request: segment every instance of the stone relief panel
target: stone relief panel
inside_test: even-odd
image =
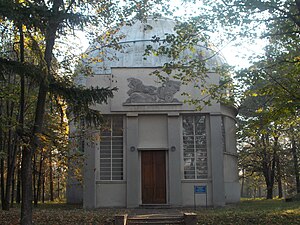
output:
[[[129,78],[127,79],[128,83],[128,87],[130,88],[127,93],[129,97],[127,99],[125,103],[179,103],[178,99],[174,98],[174,96],[180,89],[181,82],[167,79],[163,82],[162,86],[158,87],[145,85],[143,83],[140,79],[134,78]]]

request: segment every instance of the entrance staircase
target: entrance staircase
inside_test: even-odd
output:
[[[125,225],[142,225],[146,224],[157,225],[184,225],[184,217],[181,215],[172,215],[152,214],[148,215],[138,215],[140,216],[129,217],[127,220],[127,224]]]
[[[128,216],[127,214],[123,215],[119,215],[115,217],[115,225],[167,225],[196,225],[197,223],[197,219],[196,214],[192,213],[185,213],[177,215],[173,214],[150,214],[140,215]]]

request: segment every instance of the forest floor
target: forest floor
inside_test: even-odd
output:
[[[37,225],[112,225],[114,220],[114,215],[127,213],[130,214],[155,213],[173,213],[193,212],[197,213],[198,220],[198,224],[243,224],[241,225],[252,224],[300,224],[300,202],[286,202],[282,200],[243,200],[238,204],[228,205],[222,208],[198,208],[195,210],[190,208],[164,209],[153,209],[149,210],[145,209],[123,209],[109,208],[93,210],[84,210],[81,206],[75,205],[69,205],[62,203],[47,203],[38,205],[33,211],[33,222]],[[17,205],[9,211],[0,210],[0,225],[14,225],[19,224],[20,208]]]

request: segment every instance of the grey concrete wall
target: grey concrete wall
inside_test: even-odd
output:
[[[211,181],[192,181],[182,180],[182,206],[184,206],[189,207],[194,206],[194,186],[202,186],[206,185],[207,187],[207,202],[208,206],[214,205],[213,204],[212,193],[212,186]],[[204,194],[197,194],[195,195],[196,199],[196,205],[199,206],[205,206],[206,204],[206,195]]]
[[[236,123],[234,115],[232,111],[232,115],[226,114],[228,115],[224,117],[225,135],[226,151],[224,154],[224,171],[225,193],[225,197],[226,203],[234,203],[239,202],[240,198],[240,187],[238,173],[238,163],[236,143]]]
[[[96,161],[95,154],[95,144],[91,137],[90,139],[86,139],[85,142],[85,150],[84,155],[85,159],[84,166],[84,173],[83,192],[83,207],[89,209],[96,208],[96,174],[95,159]]]
[[[153,149],[163,148],[169,149],[167,154],[168,160],[168,167],[167,171],[168,183],[168,197],[170,205],[186,205],[190,198],[190,194],[188,191],[190,184],[186,183],[181,184],[183,160],[182,158],[181,139],[182,139],[180,131],[181,123],[177,113],[191,113],[195,112],[195,107],[184,103],[168,104],[169,103],[162,104],[154,103],[130,105],[123,104],[128,97],[127,91],[129,90],[127,78],[132,77],[141,79],[144,85],[161,86],[161,83],[157,83],[158,79],[154,76],[148,76],[155,68],[112,68],[112,75],[98,75],[87,79],[86,84],[88,86],[112,87],[116,86],[120,89],[115,93],[115,97],[106,105],[96,105],[91,107],[108,114],[113,113],[127,113],[126,121],[125,140],[125,156],[126,192],[126,206],[130,208],[134,207],[138,207],[141,202],[141,186],[139,152],[138,148]],[[225,125],[226,141],[226,147],[228,153],[236,154],[235,130],[235,108],[227,107],[218,103],[214,103],[210,106],[205,106],[200,113],[211,113],[207,125],[208,132],[207,136],[208,156],[208,179],[212,179],[210,194],[211,203],[216,206],[221,206],[225,204],[225,191],[224,180],[226,184],[235,185],[233,181],[227,179],[229,175],[237,173],[224,158],[222,145],[221,120],[221,113],[227,116],[224,121]],[[92,186],[84,187],[85,193],[89,193],[84,203],[85,207],[93,207],[97,204],[91,199],[100,199],[95,193],[100,193],[96,187],[95,180],[99,179],[99,152],[97,146],[93,146],[94,152],[93,157],[89,155],[93,152],[91,149],[86,153],[88,165],[86,165],[87,170],[85,173],[85,183]],[[193,96],[199,98],[199,90],[194,88],[192,84],[180,86],[180,91],[173,96],[181,101],[185,99],[179,94],[185,92],[189,93]],[[220,77],[214,73],[209,73],[209,83],[217,83]],[[152,118],[159,117],[157,114],[173,115],[159,121]],[[169,151],[173,145],[177,149],[173,152]],[[156,124],[160,124],[162,128],[157,128]],[[226,194],[227,199],[230,193]],[[104,191],[109,189],[105,187]]]
[[[66,193],[67,203],[70,204],[82,204],[83,202],[83,191],[82,184],[79,182],[78,181],[76,182],[72,181],[74,182],[68,182],[67,184]]]
[[[114,98],[109,100],[107,105],[105,104],[96,104],[90,108],[101,111],[102,113],[117,112],[147,112],[151,111],[155,112],[186,111],[195,111],[195,106],[184,103],[180,104],[151,104],[123,105],[128,97],[127,91],[129,90],[127,78],[133,77],[142,80],[144,85],[149,86],[149,85],[158,87],[162,85],[161,81],[157,77],[148,75],[156,69],[162,69],[160,68],[152,68],[112,68],[112,74],[108,75],[97,75],[90,77],[86,78],[86,86],[88,87],[92,86],[107,87],[118,87],[118,90],[114,92]],[[183,102],[187,98],[180,94],[185,92],[190,94],[192,98],[201,98],[199,89],[195,88],[193,83],[186,85],[181,85],[180,91],[176,93],[174,97]],[[215,112],[220,111],[220,103],[214,103],[210,106],[203,105],[202,112]],[[208,73],[209,80],[208,78],[207,83],[218,83],[219,79],[219,75],[215,73]]]
[[[226,199],[226,203],[236,203],[240,201],[240,190],[241,192],[240,184],[237,182],[225,182],[225,191]]]
[[[118,181],[106,182],[100,181],[102,182],[97,182],[96,186],[97,198],[97,207],[126,207],[126,181]]]
[[[127,207],[130,208],[138,207],[140,202],[139,203],[140,197],[140,166],[137,147],[138,147],[139,132],[138,131],[138,115],[136,114],[127,114],[127,120],[126,135],[127,139],[126,142],[126,153],[127,159],[126,157],[127,179]]]
[[[220,114],[211,114],[210,117],[210,133],[211,141],[210,139],[211,153],[211,160],[212,182],[212,195],[213,205],[217,207],[219,206],[223,206],[225,205],[225,201],[224,178],[224,162],[222,142],[222,131],[221,124],[222,118]]]
[[[225,191],[226,203],[231,203],[238,202],[240,199],[240,186],[239,182],[237,160],[238,160],[236,155],[231,155],[227,153],[227,155],[225,152],[224,157],[224,173]]]
[[[70,122],[69,127],[69,135],[71,142],[70,160],[68,162],[68,173],[66,191],[66,197],[67,203],[74,204],[82,204],[83,202],[83,187],[82,182],[78,181],[75,175],[75,171],[79,166],[80,170],[82,166],[82,161],[84,158],[83,153],[80,153],[78,145],[80,144],[78,139],[74,137],[78,136],[77,132],[77,128],[73,122]],[[79,155],[80,154],[82,154],[81,158],[78,159]]]
[[[225,134],[226,152],[233,153],[231,154],[235,154],[237,153],[236,144],[236,120],[231,117],[225,116],[224,118]]]
[[[167,137],[168,132],[167,115],[151,115],[147,114],[149,115],[139,115],[138,120],[139,128],[138,126],[139,131],[138,142],[138,148],[148,149],[152,149],[167,148],[168,146],[168,135]]]
[[[86,82],[85,86],[89,88],[90,87],[99,87],[108,88],[106,87],[112,88],[118,86],[120,89],[121,87],[114,82],[112,80],[112,75],[104,75],[98,76],[100,75],[96,75],[94,76],[90,76],[86,78]],[[101,111],[102,114],[107,114],[111,113],[111,103],[112,99],[109,98],[107,104],[103,103],[104,104],[99,104],[91,105],[91,107],[92,109]]]
[[[180,129],[181,125],[181,121],[179,115],[174,114],[176,115],[169,115],[168,118],[168,147],[169,145],[168,158],[169,156],[168,163],[169,166],[168,171],[168,175],[169,185],[168,183],[169,191],[169,204],[172,206],[181,206],[182,204],[182,197],[181,192],[182,194],[181,177],[181,150],[180,146],[181,134]]]
[[[238,173],[238,169],[237,160],[238,160],[236,155],[232,155],[224,153],[224,178],[225,182],[239,182]]]

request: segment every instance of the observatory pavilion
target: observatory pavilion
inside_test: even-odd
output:
[[[90,77],[80,77],[78,82],[84,86],[117,87],[114,97],[106,104],[91,106],[96,110],[101,111],[106,121],[100,130],[95,129],[85,133],[90,136],[85,140],[84,149],[85,160],[82,191],[74,182],[69,183],[67,198],[69,202],[83,201],[84,208],[113,207],[122,207],[133,208],[156,205],[174,207],[201,205],[220,206],[230,203],[238,202],[240,197],[240,190],[238,176],[235,129],[235,121],[236,111],[234,107],[212,101],[211,105],[203,107],[202,111],[197,111],[195,106],[184,103],[185,97],[182,93],[188,93],[195,98],[201,97],[200,90],[190,83],[184,84],[170,76],[163,81],[156,76],[150,74],[156,70],[161,70],[163,64],[171,60],[165,56],[144,56],[146,45],[156,44],[151,41],[153,36],[160,37],[163,41],[166,33],[170,34],[174,33],[175,22],[170,19],[162,18],[152,19],[143,22],[137,21],[133,25],[122,27],[117,34],[123,37],[119,40],[122,50],[105,47],[95,50],[90,50],[97,46],[97,42],[88,49],[88,58],[100,58],[91,64],[94,75]],[[220,83],[220,76],[212,69],[223,61],[220,56],[214,55],[206,63],[209,81],[216,84]],[[214,54],[205,47],[197,49],[204,55]]]

